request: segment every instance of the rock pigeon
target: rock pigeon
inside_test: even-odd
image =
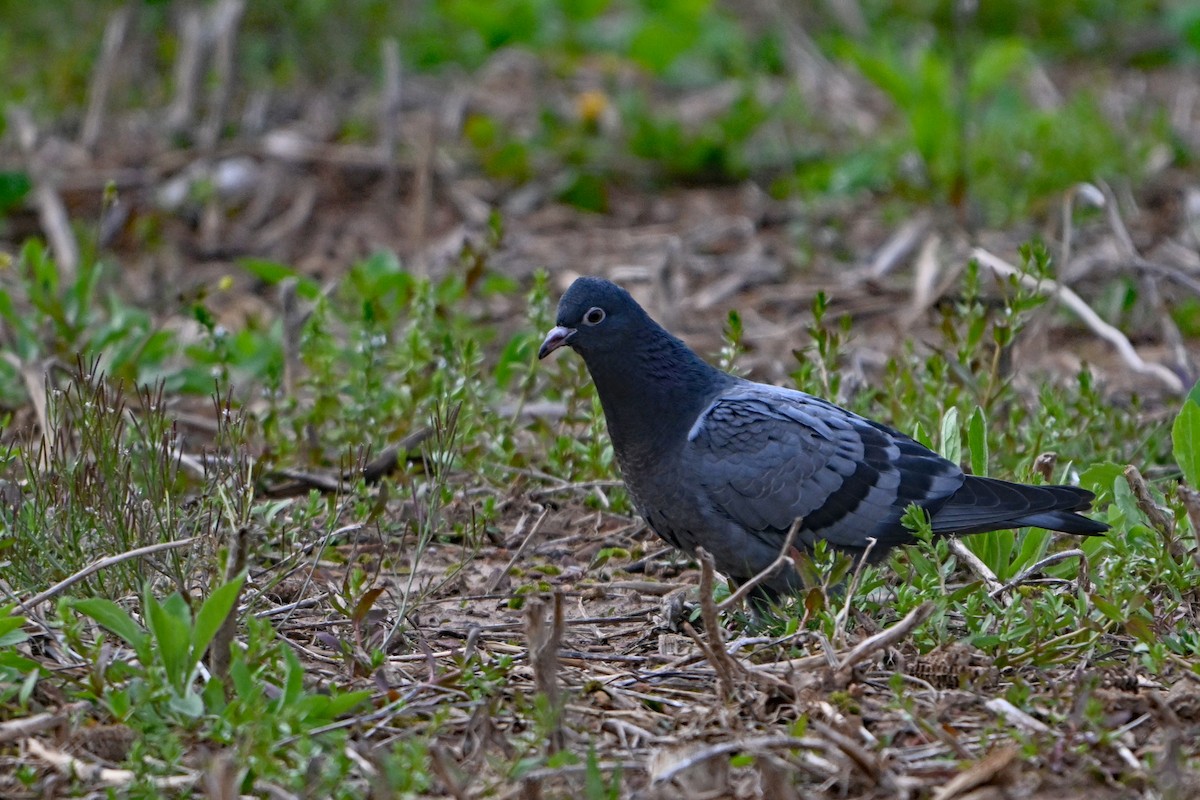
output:
[[[735,582],[744,582],[768,567],[778,557],[794,521],[801,520],[795,544],[810,548],[820,539],[861,559],[872,537],[869,561],[881,560],[891,548],[915,541],[900,519],[913,502],[927,512],[935,534],[967,534],[1030,526],[1083,535],[1102,534],[1109,526],[1076,513],[1089,509],[1094,494],[1074,486],[1032,486],[964,474],[960,467],[898,431],[800,391],[748,381],[712,367],[654,321],[623,288],[607,280],[582,276],[570,286],[558,305],[556,323],[539,347],[539,359],[566,345],[581,355],[597,389],[622,477],[639,512],[662,540],[693,555],[699,545],[711,554],[718,570]],[[779,569],[763,582],[767,595],[782,595],[803,587],[795,569]]]

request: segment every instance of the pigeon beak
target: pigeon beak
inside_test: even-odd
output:
[[[538,358],[543,359],[552,352],[567,344],[572,336],[576,333],[575,329],[564,327],[566,326],[556,326],[549,331],[538,352]]]

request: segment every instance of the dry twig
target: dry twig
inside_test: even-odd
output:
[[[494,593],[502,580],[509,573],[532,539],[540,530],[550,512],[550,508],[546,506],[503,568],[490,579],[486,589],[487,594]],[[527,517],[522,516],[517,525],[518,534]]]
[[[840,675],[847,676],[853,667],[870,656],[904,639],[917,627],[925,622],[933,613],[937,606],[931,601],[925,601],[896,623],[888,628],[863,640],[840,659],[837,670]]]
[[[712,556],[703,548],[699,547],[696,554],[701,566],[700,593],[701,615],[707,639],[707,643],[697,635],[689,623],[684,623],[684,628],[700,648],[716,672],[721,696],[727,701],[732,699],[737,682],[734,676],[745,672],[740,663],[727,652],[718,617],[718,609],[713,597],[713,590],[715,582],[715,569]]]
[[[948,544],[950,551],[967,566],[969,570],[982,580],[990,593],[999,593],[1002,589],[1002,585],[987,565],[958,537],[949,537]]]
[[[989,592],[989,596],[995,598],[1026,582],[1032,577],[1047,567],[1065,560],[1076,557],[1081,560],[1080,576],[1082,588],[1087,589],[1087,558],[1085,552],[1079,549],[1071,549],[1050,554],[1024,570],[997,589]]]
[[[47,763],[65,775],[87,781],[93,781],[106,786],[114,787],[125,786],[139,779],[137,773],[129,770],[108,768],[98,764],[77,758],[67,753],[44,744],[36,739],[27,739],[24,745],[31,755]],[[142,778],[158,788],[167,789],[187,788],[195,784],[200,777],[196,772],[170,776]]]
[[[1172,557],[1181,562],[1186,557],[1181,544],[1174,534],[1175,522],[1171,515],[1155,501],[1144,478],[1135,465],[1128,465],[1123,472],[1139,510],[1144,514],[1151,525],[1163,538]]]
[[[1183,382],[1174,372],[1160,364],[1147,362],[1142,359],[1128,339],[1121,331],[1106,322],[1071,289],[1051,279],[1040,279],[1026,273],[982,248],[975,248],[972,252],[972,257],[998,274],[1016,277],[1023,285],[1041,292],[1052,294],[1064,305],[1077,314],[1092,331],[1112,345],[1120,357],[1130,369],[1139,374],[1149,376],[1173,393],[1178,394],[1183,391]]]
[[[1200,491],[1191,487],[1181,485],[1177,488],[1177,492],[1184,505],[1193,533],[1196,545],[1192,552],[1192,556],[1197,565],[1200,566]]]
[[[189,546],[197,541],[199,537],[190,537],[186,539],[158,543],[100,559],[71,575],[30,599],[19,603],[23,609],[31,610],[40,604],[54,597],[66,589],[98,571],[132,559]]]
[[[86,112],[79,139],[79,144],[86,149],[91,150],[97,142],[103,127],[104,115],[118,57],[130,22],[138,6],[138,3],[128,3],[113,14],[105,29],[100,56],[95,70]]]
[[[89,704],[85,702],[78,702],[64,706],[56,711],[36,714],[25,717],[0,722],[0,743],[27,738],[35,734],[57,728],[67,723],[74,714],[88,709]]]
[[[38,209],[40,225],[48,240],[57,265],[61,283],[66,286],[75,283],[80,258],[79,247],[70,225],[70,219],[63,201],[49,176],[49,171],[38,151],[38,133],[32,117],[26,108],[13,104],[8,107],[8,119],[26,162],[26,168],[34,185],[34,203]]]
[[[785,564],[794,569],[794,562],[791,556],[793,545],[803,522],[802,518],[798,518],[793,522],[778,556],[770,565],[739,586],[737,590],[716,607],[716,612],[722,612],[738,604],[757,586],[770,577]]]
[[[559,651],[565,626],[561,593],[555,591],[548,616],[545,602],[540,598],[534,598],[526,603],[526,630],[529,662],[533,670],[536,691],[544,696],[549,706],[553,721],[548,737],[547,746],[549,753],[559,752],[565,745],[565,737],[561,718],[563,707],[558,677]]]

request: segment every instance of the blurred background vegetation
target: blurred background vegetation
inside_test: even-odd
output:
[[[518,119],[473,112],[461,130],[488,175],[521,184],[537,171],[558,170],[560,198],[586,209],[605,210],[612,184],[633,179],[735,181],[753,174],[777,196],[815,197],[874,192],[970,208],[982,223],[1002,224],[1019,218],[1075,182],[1191,165],[1196,145],[1172,130],[1169,107],[1143,103],[1115,109],[1105,95],[1115,81],[1170,66],[1177,79],[1194,79],[1200,59],[1200,6],[1186,0],[1070,0],[1061,3],[844,0],[799,4],[768,0],[735,3],[710,0],[305,0],[280,3],[252,0],[243,5],[237,41],[235,106],[266,92],[276,118],[316,91],[344,100],[380,83],[384,42],[395,41],[406,72],[460,76],[475,72],[506,48],[527,51],[555,78],[580,84],[575,108],[556,107],[547,96],[539,114]],[[183,17],[203,4],[151,0],[32,4],[0,1],[0,63],[5,101],[25,103],[60,127],[79,123],[108,21],[122,7],[132,14],[132,29],[112,95],[114,109],[162,107],[171,99]],[[795,78],[823,81],[821,61],[860,76],[874,91],[853,88],[851,97],[797,90]],[[340,117],[338,140],[359,141],[375,129],[361,105]],[[678,109],[669,98],[714,85],[728,89],[697,114]],[[238,135],[235,112],[224,134]]]

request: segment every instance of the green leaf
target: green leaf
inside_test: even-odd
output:
[[[1099,462],[1093,464],[1081,473],[1079,481],[1081,487],[1094,492],[1098,498],[1111,493],[1114,485],[1119,479],[1124,483],[1123,477],[1125,466],[1114,462]]]
[[[290,278],[295,279],[297,295],[306,300],[314,300],[320,296],[321,290],[319,284],[311,279],[300,275],[292,268],[271,260],[252,258],[245,258],[238,261],[240,266],[248,272],[267,284],[276,285]]]
[[[4,647],[18,644],[28,639],[28,635],[21,629],[25,621],[24,617],[13,614],[16,606],[10,605],[0,609],[0,647]]]
[[[366,690],[358,690],[340,694],[336,694],[327,698],[327,703],[323,714],[330,720],[335,719],[352,710],[369,699],[372,693]]]
[[[1022,67],[1029,61],[1029,50],[1021,40],[1013,38],[994,41],[985,46],[974,59],[971,65],[968,86],[969,97],[977,103],[1000,87]]]
[[[189,670],[199,662],[212,639],[234,607],[245,579],[244,574],[215,589],[205,601],[196,616],[195,624],[192,629],[191,662]]]
[[[171,710],[189,719],[199,719],[204,713],[204,708],[201,696],[195,692],[187,691],[175,696],[171,697],[167,704]]]
[[[1030,566],[1045,555],[1052,538],[1050,532],[1039,528],[1030,528],[1020,539],[1020,546],[1015,560],[1013,564],[1013,573]]]
[[[115,634],[140,653],[146,641],[146,633],[124,609],[112,601],[102,598],[87,598],[83,599],[69,599],[65,601],[65,606],[73,609],[89,617],[103,627]]]
[[[932,449],[933,446],[931,438],[919,421],[914,424],[914,425],[911,437],[916,441],[926,447]]]
[[[968,423],[968,443],[971,469],[973,474],[980,476],[986,476],[988,472],[989,454],[987,440],[986,418],[981,407],[976,406]]]
[[[1172,439],[1175,458],[1188,484],[1195,488],[1200,488],[1200,381],[1190,390],[1172,427]]]
[[[169,681],[180,695],[185,692],[190,676],[190,613],[183,598],[176,592],[161,604],[152,596],[148,585],[144,597],[144,611],[149,628],[155,642],[155,648],[164,667]]]
[[[32,187],[32,183],[27,173],[15,171],[0,171],[0,214],[20,204]]]
[[[951,407],[944,412],[941,422],[941,440],[942,456],[955,464],[960,463],[962,452],[961,434],[959,422],[959,413],[957,407]]]

